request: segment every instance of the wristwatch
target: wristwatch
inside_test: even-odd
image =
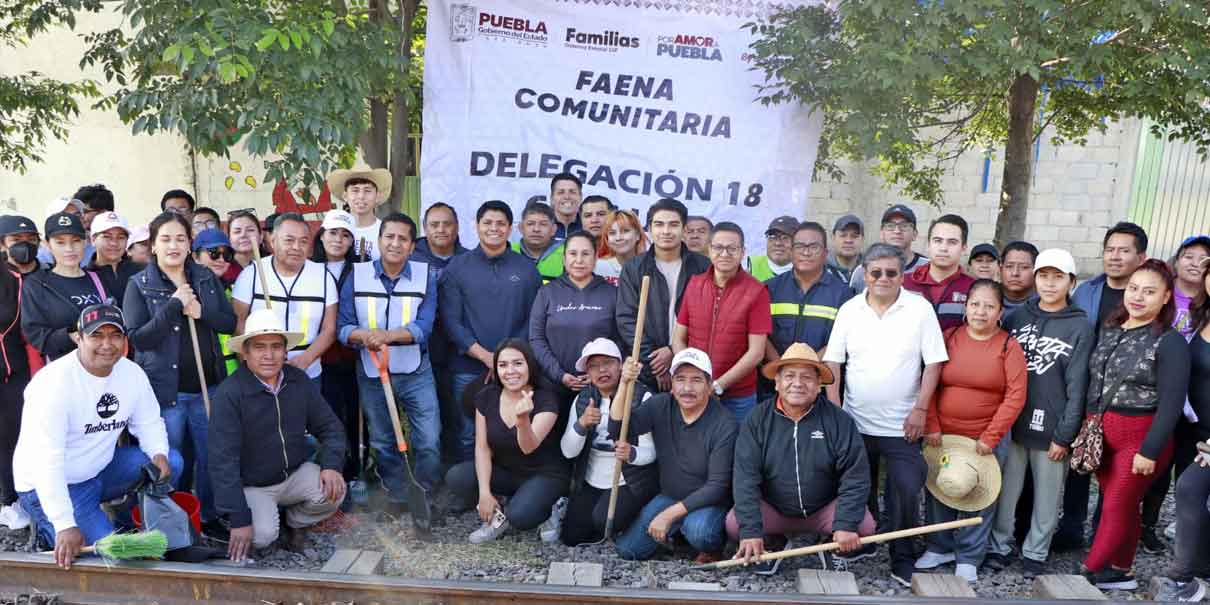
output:
[[[716,395],[721,397],[723,395],[724,391],[723,387],[719,383],[718,381],[713,381],[713,390]]]

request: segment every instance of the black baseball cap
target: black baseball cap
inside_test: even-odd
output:
[[[990,255],[994,260],[999,261],[999,255],[998,251],[994,245],[990,243],[982,243],[975,246],[971,251],[968,259],[973,260],[981,255]]]
[[[0,217],[0,237],[11,235],[30,233],[37,235],[38,231],[34,222],[30,219],[26,217],[18,215],[5,215]]]
[[[117,306],[109,304],[97,304],[86,307],[80,314],[78,326],[80,332],[85,335],[90,335],[104,325],[112,325],[116,327],[125,335],[126,331],[123,312]]]
[[[864,233],[864,225],[862,220],[854,214],[847,214],[840,217],[835,223],[833,229],[833,233],[841,231],[851,226],[855,226],[860,233]]]
[[[777,217],[770,222],[765,232],[766,236],[777,233],[793,236],[799,225],[799,221],[791,216],[785,215]]]
[[[902,204],[897,204],[890,207],[883,213],[881,222],[885,224],[892,217],[897,215],[902,217],[913,225],[917,225],[917,219],[913,210],[907,206]]]
[[[55,236],[64,234],[75,235],[82,238],[87,236],[80,217],[74,214],[60,212],[51,215],[47,218],[44,227],[45,237],[49,239]]]

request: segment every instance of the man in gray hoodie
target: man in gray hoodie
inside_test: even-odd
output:
[[[1061,495],[1067,473],[1067,455],[1081,425],[1088,378],[1088,360],[1093,347],[1094,335],[1083,310],[1072,304],[1068,296],[1075,281],[1075,264],[1070,252],[1051,248],[1038,255],[1035,265],[1035,282],[1039,298],[1028,300],[1010,316],[1005,327],[1019,342],[1026,355],[1028,378],[1026,402],[1013,427],[1009,449],[1003,468],[1003,484],[986,562],[992,570],[1001,570],[1009,564],[1007,557],[1012,550],[1016,509],[1028,468],[1032,473],[1033,505],[1030,529],[1021,547],[1023,574],[1028,578],[1044,573],[1053,535],[1058,525]]]

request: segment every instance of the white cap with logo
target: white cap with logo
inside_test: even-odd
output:
[[[615,342],[606,338],[596,338],[585,345],[580,356],[575,365],[576,372],[586,372],[588,360],[593,356],[601,355],[610,357],[621,360],[622,356],[620,350]]]
[[[707,354],[699,349],[693,348],[686,348],[675,355],[671,361],[670,372],[675,373],[678,368],[682,365],[688,364],[699,369],[712,379],[712,364]]]
[[[325,231],[333,229],[343,229],[348,230],[351,236],[354,232],[355,222],[353,216],[344,210],[335,209],[327,212],[324,217],[321,226]]]
[[[109,211],[100,214],[95,217],[91,226],[91,232],[94,236],[113,228],[119,228],[125,231],[129,237],[131,230],[127,221],[115,212]]]
[[[1074,260],[1071,253],[1064,249],[1052,248],[1043,251],[1039,254],[1035,262],[1034,270],[1035,274],[1043,268],[1053,268],[1069,274],[1075,277],[1077,273]]]

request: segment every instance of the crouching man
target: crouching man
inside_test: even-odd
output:
[[[870,487],[867,453],[853,418],[825,397],[820,386],[832,384],[835,377],[807,344],[793,343],[779,360],[765,365],[763,374],[776,382],[777,397],[760,404],[746,419],[736,440],[733,476],[734,508],[726,519],[727,534],[740,545],[734,558],[752,560],[769,550],[786,547],[788,534],[812,534],[830,536],[845,554],[825,558],[825,567],[845,571],[850,560],[874,554],[872,546],[860,550],[859,536],[874,534],[876,524],[866,505]],[[759,566],[756,573],[775,574],[780,559]]]
[[[41,546],[53,546],[57,565],[68,569],[83,546],[91,545],[116,529],[100,504],[122,498],[141,482],[141,468],[150,461],[157,467],[161,478],[168,477],[175,481],[184,465],[179,453],[169,450],[165,426],[150,382],[141,368],[125,357],[126,337],[122,312],[113,305],[93,305],[82,310],[74,336],[79,348],[42,368],[25,388],[26,405],[13,461],[14,479],[19,502],[31,518]],[[139,446],[116,446],[124,428],[139,439]]]
[[[227,515],[230,524],[229,557],[237,561],[247,557],[250,547],[266,548],[275,542],[279,534],[279,506],[286,508],[287,548],[299,552],[305,544],[305,529],[330,517],[346,496],[346,485],[341,474],[345,453],[345,435],[341,424],[304,370],[285,364],[287,352],[301,341],[304,334],[286,331],[274,311],[260,308],[249,315],[243,334],[229,339],[231,350],[243,352],[243,365],[224,381],[215,395],[209,424],[210,468],[218,513]],[[310,461],[314,452],[307,435],[318,438],[320,448],[315,463]]]

